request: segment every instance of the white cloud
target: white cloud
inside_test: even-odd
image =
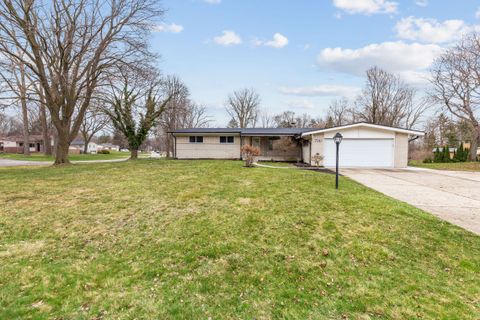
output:
[[[252,40],[253,45],[258,46],[269,46],[275,48],[282,48],[288,45],[289,42],[288,38],[283,35],[279,33],[275,33],[272,40],[266,41],[261,40],[256,38]]]
[[[214,42],[220,45],[226,46],[237,45],[242,43],[242,40],[239,35],[237,35],[234,31],[228,30],[224,30],[221,36],[214,37]]]
[[[221,0],[202,0],[206,3],[211,4],[219,4],[223,1]]]
[[[480,6],[475,13],[475,17],[478,19],[480,19]]]
[[[393,1],[381,0],[333,0],[333,5],[337,8],[342,10],[350,14],[363,14],[368,15],[384,13],[396,13],[397,11],[398,3]]]
[[[153,31],[156,32],[164,32],[179,33],[183,31],[184,29],[185,28],[181,25],[179,25],[174,23],[170,24],[162,23],[161,24],[154,26]]]
[[[415,3],[417,6],[424,7],[428,6],[429,0],[417,0]]]
[[[318,56],[318,66],[342,72],[357,75],[363,75],[366,70],[373,66],[377,66],[391,72],[396,73],[403,77],[405,81],[414,82],[414,80],[422,81],[417,76],[430,67],[433,61],[442,51],[442,47],[435,44],[422,44],[416,43],[408,44],[401,41],[396,42],[386,42],[378,44],[371,44],[361,48],[356,49],[330,48],[323,49]]]
[[[292,108],[293,109],[312,109],[316,106],[311,102],[303,99],[304,100],[295,100],[287,102],[288,107]]]
[[[455,19],[451,20],[447,20],[440,22],[435,19],[426,19],[411,16],[398,21],[395,27],[398,37],[404,39],[424,42],[429,43],[445,43],[457,40],[461,35],[479,28],[478,26],[469,26],[462,20]]]
[[[338,85],[317,85],[319,86],[301,87],[280,87],[279,90],[282,94],[290,95],[303,96],[319,96],[323,97],[336,96],[355,96],[360,90],[360,88],[352,86]]]
[[[288,45],[289,41],[288,38],[283,35],[279,33],[275,33],[272,40],[266,42],[265,45],[268,46],[276,48],[282,48]]]

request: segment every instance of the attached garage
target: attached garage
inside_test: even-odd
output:
[[[355,124],[306,132],[302,134],[302,139],[308,140],[308,152],[304,152],[304,162],[314,165],[312,158],[317,154],[323,157],[322,165],[326,167],[334,167],[336,164],[336,145],[332,138],[338,131],[343,137],[339,150],[339,164],[341,167],[348,168],[362,167],[367,168],[395,168],[406,167],[408,162],[408,147],[409,139],[418,136],[423,136],[424,132],[371,124],[367,123],[357,123]]]
[[[339,165],[343,167],[394,167],[394,139],[344,139],[341,144],[341,148],[339,148]],[[324,166],[329,167],[334,167],[336,164],[336,146],[333,139],[325,139],[324,148]]]

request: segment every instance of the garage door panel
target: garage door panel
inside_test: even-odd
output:
[[[340,145],[340,167],[393,167],[394,161],[394,139],[344,139]],[[336,146],[333,139],[325,139],[324,144],[324,165],[327,167],[334,167],[336,159]]]

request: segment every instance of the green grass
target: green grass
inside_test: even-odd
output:
[[[480,162],[468,162],[446,163],[423,163],[419,161],[412,161],[408,164],[412,166],[433,169],[440,170],[463,171],[480,171]]]
[[[127,152],[119,152],[111,151],[111,154],[73,154],[69,155],[70,160],[75,161],[80,161],[103,160],[126,159],[131,155]],[[47,156],[43,154],[39,153],[32,153],[29,157],[22,154],[0,153],[0,159],[7,159],[27,161],[45,161],[54,162],[54,156]]]
[[[384,196],[341,176],[339,192],[334,190],[334,175],[299,170],[274,170],[266,168],[245,168],[239,161],[189,161],[140,160],[133,162],[80,165],[57,168],[0,168],[0,319],[331,319],[477,319],[480,312],[480,237],[444,222],[422,211]]]

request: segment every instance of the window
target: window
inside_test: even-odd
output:
[[[220,143],[223,144],[233,144],[234,142],[234,137],[232,136],[220,136]]]
[[[253,147],[260,148],[260,141],[261,141],[259,137],[253,137],[252,142]]]
[[[203,143],[203,136],[190,136],[189,138],[189,142],[192,143]]]
[[[274,151],[274,141],[276,140],[280,140],[280,137],[270,137],[268,140],[268,150],[272,151],[273,149]]]

